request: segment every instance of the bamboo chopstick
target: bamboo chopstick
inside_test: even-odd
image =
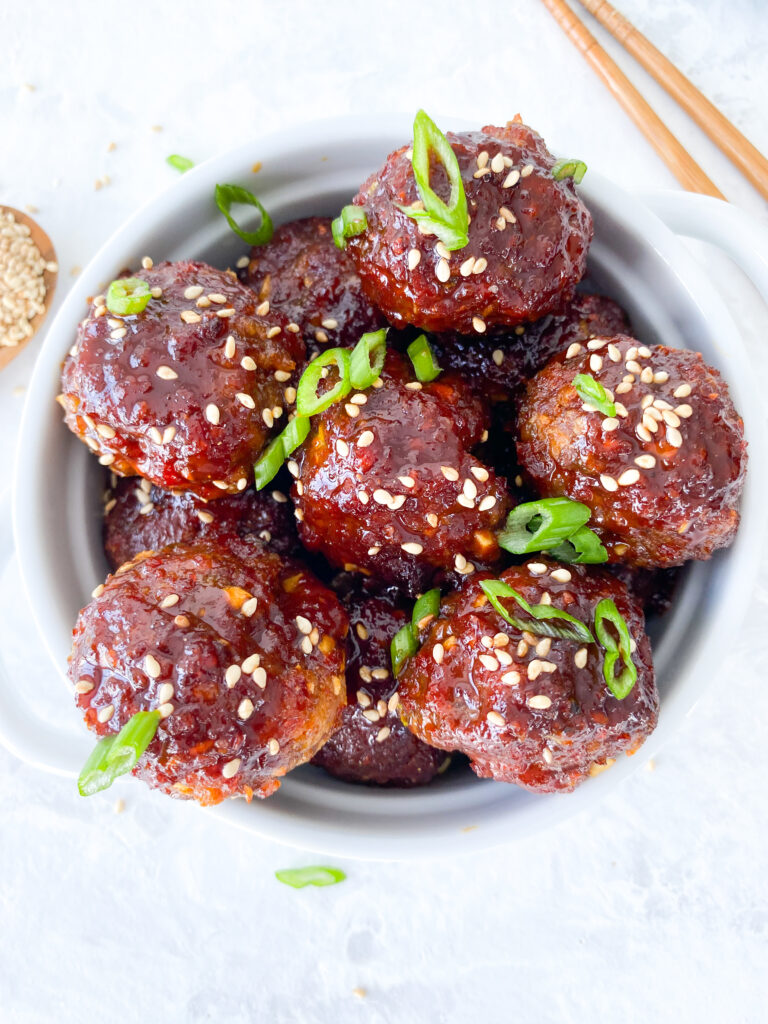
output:
[[[760,152],[658,49],[606,0],[579,0],[582,6],[597,19],[624,48],[653,76],[748,179],[764,198],[768,200],[768,161]]]
[[[563,0],[541,0],[555,19],[648,139],[660,156],[687,190],[725,199],[725,197],[670,131],[618,66],[600,46],[595,38],[580,21]]]

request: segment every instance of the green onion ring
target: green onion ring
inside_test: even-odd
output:
[[[254,481],[256,490],[261,490],[276,476],[283,464],[286,457],[282,435],[279,435],[272,440],[254,466]]]
[[[157,711],[135,713],[117,734],[101,739],[85,763],[78,779],[78,790],[81,796],[89,796],[110,787],[116,778],[131,771],[145,751],[156,734],[161,714]]]
[[[284,869],[275,871],[275,877],[282,883],[297,889],[301,889],[309,885],[321,887],[337,884],[345,880],[347,875],[339,869],[325,866],[313,865],[308,867],[293,869]]]
[[[603,675],[609,690],[619,700],[626,698],[631,691],[637,679],[637,669],[632,659],[630,634],[626,622],[611,599],[602,599],[596,607],[594,623],[597,636],[605,651],[603,666]],[[614,668],[620,655],[624,666],[619,675],[615,677]],[[618,632],[618,642],[605,626],[606,621],[610,622]]]
[[[317,356],[305,369],[298,383],[296,401],[296,411],[301,416],[309,416],[322,412],[347,395],[351,389],[350,370],[350,354],[348,350],[340,348],[332,348]],[[323,368],[330,365],[336,365],[340,378],[332,388],[320,395],[317,390],[321,381]]]
[[[582,401],[593,406],[604,415],[612,418],[616,416],[616,406],[609,396],[603,384],[588,374],[577,374],[573,379],[572,384]]]
[[[288,456],[305,441],[310,431],[311,425],[309,418],[302,416],[297,416],[290,420],[280,435],[283,443],[284,455]]]
[[[235,234],[249,245],[256,246],[264,245],[270,241],[274,232],[273,222],[258,198],[245,188],[232,184],[217,184],[215,190],[215,200],[219,209],[226,219],[230,227]],[[257,231],[247,231],[239,227],[230,214],[230,210],[233,203],[250,205],[258,209],[261,215],[261,224]]]
[[[550,549],[566,540],[589,520],[591,513],[588,505],[563,497],[536,500],[520,504],[509,513],[504,529],[498,533],[498,544],[512,554],[524,554]]]
[[[167,164],[182,174],[191,169],[195,166],[195,162],[190,159],[177,154],[171,154],[166,159]]]
[[[129,277],[115,280],[111,282],[107,290],[105,303],[110,313],[119,316],[136,315],[144,311],[151,298],[150,285],[143,279]]]
[[[390,646],[390,654],[394,677],[398,676],[405,661],[416,653],[418,645],[413,633],[413,628],[411,623],[406,623],[393,637]]]
[[[357,390],[367,389],[380,375],[385,361],[387,329],[380,329],[379,331],[364,333],[350,354],[350,385]]]
[[[435,359],[433,352],[425,335],[421,334],[407,346],[407,353],[411,360],[418,380],[422,382],[428,382],[437,378],[442,371]]]
[[[573,564],[600,564],[608,561],[608,553],[596,533],[587,526],[583,526],[557,546],[548,550],[548,555],[557,560]]]
[[[587,164],[580,160],[564,158],[557,161],[552,169],[552,175],[555,180],[561,180],[571,177],[577,185],[581,182],[587,170]]]
[[[539,604],[532,606],[516,591],[503,581],[498,579],[482,581],[480,586],[493,607],[504,620],[517,629],[538,635],[561,639],[575,640],[579,642],[594,642],[594,637],[584,622],[566,612],[548,605]],[[510,615],[498,599],[502,597],[512,598],[533,618],[526,620]],[[553,620],[564,620],[568,625],[559,627]]]
[[[420,596],[415,603],[412,614],[412,627],[414,638],[417,638],[419,630],[428,624],[430,620],[438,616],[440,607],[440,592],[439,588],[433,588]]]
[[[343,207],[340,215],[332,221],[332,234],[334,242],[337,248],[344,249],[348,238],[362,234],[367,228],[367,218],[364,208],[351,204]]]

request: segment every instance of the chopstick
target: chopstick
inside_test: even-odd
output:
[[[552,15],[643,133],[660,156],[680,182],[687,190],[722,199],[726,198],[666,126],[613,60],[599,45],[595,38],[580,21],[563,0],[541,0]]]
[[[579,0],[582,6],[598,20],[609,32],[678,103],[764,197],[768,200],[768,160],[658,49],[606,0]]]

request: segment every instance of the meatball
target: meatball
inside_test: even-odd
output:
[[[573,345],[547,365],[528,385],[518,413],[518,460],[542,496],[564,495],[587,504],[592,510],[591,524],[607,548],[610,560],[651,568],[678,565],[689,559],[704,559],[731,542],[739,523],[738,503],[746,469],[746,447],[741,423],[720,373],[705,364],[700,354],[661,346],[646,347],[627,337],[616,336]],[[609,416],[582,401],[572,383],[577,374],[590,375],[615,397],[616,416]]]
[[[236,493],[246,487],[254,464],[287,406],[286,385],[304,365],[305,347],[300,337],[285,330],[287,322],[280,314],[265,312],[254,293],[230,274],[199,263],[178,261],[139,271],[136,277],[147,282],[154,293],[143,313],[118,318],[107,312],[103,295],[94,300],[63,368],[63,403],[67,425],[100,456],[100,462],[121,475],[141,475],[163,488],[191,491],[208,500],[225,492]]]
[[[619,700],[609,691],[603,673],[603,650],[597,644],[535,636],[511,626],[494,609],[479,586],[484,573],[467,580],[462,588],[443,601],[439,617],[429,626],[421,648],[401,672],[398,688],[403,722],[424,741],[447,750],[458,749],[468,755],[476,775],[514,783],[536,792],[570,790],[623,753],[634,753],[655,727],[658,715],[658,700],[650,650],[641,609],[620,581],[606,572],[542,561],[509,568],[499,577],[533,605],[547,601],[577,618],[593,630],[595,608],[602,599],[611,599],[624,619],[636,647],[632,656],[638,678],[626,698]],[[526,616],[510,598],[504,603],[512,615]]]
[[[437,570],[456,567],[465,574],[474,571],[473,559],[491,564],[500,554],[493,530],[502,522],[508,506],[505,482],[470,453],[485,436],[488,409],[460,377],[446,373],[427,385],[414,380],[402,356],[390,350],[377,388],[333,406],[313,419],[313,427],[297,461],[289,466],[297,477],[292,493],[296,506],[301,542],[311,551],[319,551],[335,566],[359,569],[383,582],[396,584],[413,594],[424,588]]]
[[[104,548],[112,570],[144,551],[158,550],[174,543],[194,543],[199,539],[216,540],[226,545],[230,537],[258,537],[271,549],[282,555],[296,554],[299,547],[292,507],[283,492],[276,489],[259,492],[249,489],[241,495],[226,495],[214,502],[206,502],[188,492],[177,494],[159,488],[143,478],[119,478],[114,489],[107,493],[104,524]]]
[[[679,567],[664,569],[647,569],[632,567],[618,563],[605,567],[625,584],[631,595],[642,605],[646,618],[663,616],[670,609],[683,570]]]
[[[591,215],[577,195],[572,179],[555,180],[552,171],[555,161],[537,132],[516,121],[504,127],[487,126],[478,132],[447,133],[461,172],[470,217],[468,246],[450,253],[435,236],[420,232],[420,224],[398,208],[419,201],[408,146],[391,153],[384,166],[365,181],[353,202],[366,210],[368,230],[348,241],[347,248],[357,268],[365,292],[395,326],[411,324],[433,331],[451,330],[478,335],[494,324],[515,325],[561,311],[583,275],[593,230]],[[430,185],[445,202],[451,193],[446,173],[433,162]]]
[[[305,340],[311,357],[328,344],[349,347],[355,345],[363,333],[376,330],[385,325],[385,320],[362,291],[358,274],[346,251],[337,248],[333,240],[330,218],[311,217],[288,223],[277,229],[269,244],[252,248],[249,264],[241,276],[257,293],[260,301],[268,300],[271,306],[290,319],[289,331],[299,329]]]
[[[612,300],[593,294],[577,294],[560,315],[546,317],[533,323],[510,330],[499,327],[491,329],[481,339],[452,332],[433,336],[429,341],[440,367],[460,372],[494,402],[506,401],[554,356],[575,341],[585,342],[594,337],[629,333],[629,323],[625,312]]]
[[[357,586],[343,600],[350,617],[350,629],[347,642],[347,704],[342,713],[342,725],[315,757],[312,762],[344,781],[404,787],[427,784],[449,761],[444,752],[427,745],[405,728],[397,713],[398,698],[396,681],[392,677],[390,646],[392,637],[411,617],[411,602],[406,603],[393,587],[373,595]]]
[[[161,711],[158,732],[135,768],[133,774],[170,795],[213,804],[233,795],[266,797],[277,789],[282,775],[311,758],[337,728],[345,699],[343,680],[348,619],[337,598],[298,563],[281,558],[255,541],[233,539],[226,550],[211,541],[169,547],[155,554],[140,555],[108,579],[78,618],[68,670],[87,726],[102,737],[117,733],[137,711]]]

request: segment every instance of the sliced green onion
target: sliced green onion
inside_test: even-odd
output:
[[[106,295],[106,305],[109,312],[119,316],[135,315],[144,311],[151,298],[150,285],[144,280],[137,278],[123,278],[112,281],[108,288]]]
[[[282,439],[285,458],[288,456],[305,441],[310,431],[311,424],[309,418],[304,416],[295,416],[286,426],[279,437]]]
[[[350,204],[343,207],[339,216],[332,221],[332,234],[335,245],[340,249],[344,249],[348,238],[359,235],[367,229],[367,217],[365,211],[362,207]]]
[[[589,520],[591,513],[588,505],[563,497],[536,500],[520,504],[510,512],[505,527],[498,535],[498,541],[501,547],[513,554],[524,554],[553,548],[566,540]]]
[[[580,642],[594,642],[594,637],[585,623],[566,612],[548,605],[539,604],[532,607],[517,591],[501,580],[487,580],[481,582],[481,588],[488,598],[492,606],[504,620],[517,629],[538,635],[561,639],[576,640]],[[503,597],[514,599],[522,609],[530,615],[532,619],[523,619],[510,615],[499,599]],[[553,620],[564,620],[567,625],[561,625]]]
[[[194,162],[190,159],[177,154],[172,154],[166,158],[167,164],[181,173],[184,173],[195,166]]]
[[[397,677],[405,661],[417,652],[418,645],[413,632],[413,628],[411,623],[407,623],[396,633],[392,639],[390,647],[390,652],[393,671],[394,676]]]
[[[574,377],[572,384],[582,401],[593,406],[605,416],[616,417],[616,406],[609,396],[604,385],[589,374],[579,374]]]
[[[282,436],[278,435],[270,443],[254,466],[254,478],[256,490],[261,490],[277,475],[285,460],[285,453]]]
[[[412,615],[412,628],[415,639],[418,635],[418,631],[432,619],[438,617],[440,606],[440,592],[439,588],[434,588],[421,595],[414,604]]]
[[[300,416],[310,416],[323,411],[347,395],[351,389],[350,370],[350,354],[348,350],[340,348],[332,348],[317,356],[305,369],[298,384],[296,399],[296,410]],[[321,394],[318,393],[318,388],[323,377],[322,371],[328,365],[335,365],[338,370],[339,379],[333,387]]]
[[[555,180],[561,180],[571,177],[577,184],[581,182],[587,170],[587,166],[582,160],[564,158],[557,161],[552,169],[552,175]]]
[[[583,526],[556,547],[547,551],[549,556],[561,561],[577,564],[600,564],[606,562],[608,558],[608,553],[596,533],[587,526]]]
[[[85,763],[78,779],[78,790],[82,796],[88,796],[110,787],[116,778],[131,771],[146,750],[156,733],[160,719],[159,711],[137,712],[123,727],[117,735],[106,737],[100,741]]]
[[[358,390],[362,390],[372,385],[375,380],[380,376],[385,361],[387,329],[382,329],[375,332],[364,333],[350,354],[350,380],[352,387]]]
[[[297,889],[301,889],[309,885],[321,887],[337,884],[345,880],[347,875],[339,869],[323,866],[309,866],[302,868],[277,870],[274,876],[282,883]]]
[[[422,382],[428,382],[433,380],[442,372],[434,357],[432,350],[425,335],[421,334],[407,346],[407,352],[413,365],[418,380]]]
[[[258,246],[268,243],[272,238],[274,231],[272,220],[258,198],[245,188],[232,184],[216,184],[215,197],[217,206],[226,219],[230,227],[235,234],[249,245]],[[256,231],[247,231],[239,227],[230,214],[230,210],[233,203],[253,206],[258,209],[261,215],[261,225]]]
[[[446,137],[423,110],[419,110],[414,120],[412,165],[418,192],[425,209],[399,205],[397,207],[409,217],[421,223],[440,239],[449,250],[457,250],[467,246],[469,223],[466,197],[460,170],[456,156]],[[433,153],[446,172],[451,188],[450,199],[447,205],[430,187],[430,153]]]
[[[626,622],[611,599],[602,599],[595,608],[595,631],[600,642],[605,649],[603,673],[608,688],[617,699],[624,699],[631,691],[637,679],[637,669],[631,657],[631,638]],[[619,676],[614,675],[615,665],[620,656],[624,664]],[[606,622],[610,622],[615,628],[618,634],[618,643],[606,626]]]

